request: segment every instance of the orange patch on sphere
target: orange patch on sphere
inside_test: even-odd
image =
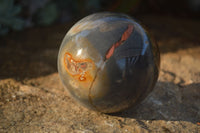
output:
[[[95,70],[95,65],[93,61],[89,59],[74,59],[70,53],[66,52],[64,56],[64,62],[65,68],[69,75],[78,81],[84,86],[88,86],[88,83],[91,83],[93,81],[94,77],[91,72]]]

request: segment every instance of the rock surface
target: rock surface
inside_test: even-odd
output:
[[[1,38],[0,43],[0,132],[76,132],[80,133],[117,132],[192,132],[196,133],[200,132],[200,44],[200,33],[199,20],[188,20],[170,17],[148,16],[141,16],[140,20],[148,27],[157,40],[161,50],[161,66],[159,79],[152,93],[139,105],[123,112],[115,114],[103,114],[89,110],[81,106],[74,101],[63,87],[60,81],[57,71],[57,57],[58,51],[61,41],[68,29],[73,24],[53,26],[46,28],[42,28],[30,29],[23,32],[16,33],[12,33],[8,36]]]

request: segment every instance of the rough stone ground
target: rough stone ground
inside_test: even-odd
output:
[[[77,133],[126,132],[179,132],[196,133],[200,132],[200,41],[200,20],[189,20],[171,17],[151,16],[142,16],[138,19],[148,27],[157,40],[161,50],[161,66],[159,79],[153,91],[142,103],[135,107],[121,113],[109,115],[88,110],[75,102],[64,89],[58,76],[56,64],[58,50],[62,39],[68,29],[73,24],[68,24],[60,25],[44,28],[29,29],[22,32],[12,33],[0,40],[0,128],[0,132],[73,132]]]

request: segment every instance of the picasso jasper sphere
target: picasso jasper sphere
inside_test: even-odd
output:
[[[96,13],[86,17],[77,22],[68,32],[64,38],[60,47],[58,58],[58,71],[61,79],[64,86],[69,92],[73,98],[86,107],[95,110],[105,113],[112,113],[121,111],[137,104],[147,96],[152,90],[158,78],[160,57],[158,48],[156,43],[152,42],[147,33],[140,24],[130,17],[124,14],[108,13]]]

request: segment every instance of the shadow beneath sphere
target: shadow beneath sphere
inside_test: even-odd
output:
[[[118,116],[126,118],[133,118],[141,120],[157,120],[178,121],[186,121],[194,123],[198,122],[200,119],[200,83],[195,83],[180,87],[177,85],[173,83],[169,82],[158,82],[151,94],[141,103],[134,107],[132,107],[125,111],[118,113],[112,114],[110,115]]]

